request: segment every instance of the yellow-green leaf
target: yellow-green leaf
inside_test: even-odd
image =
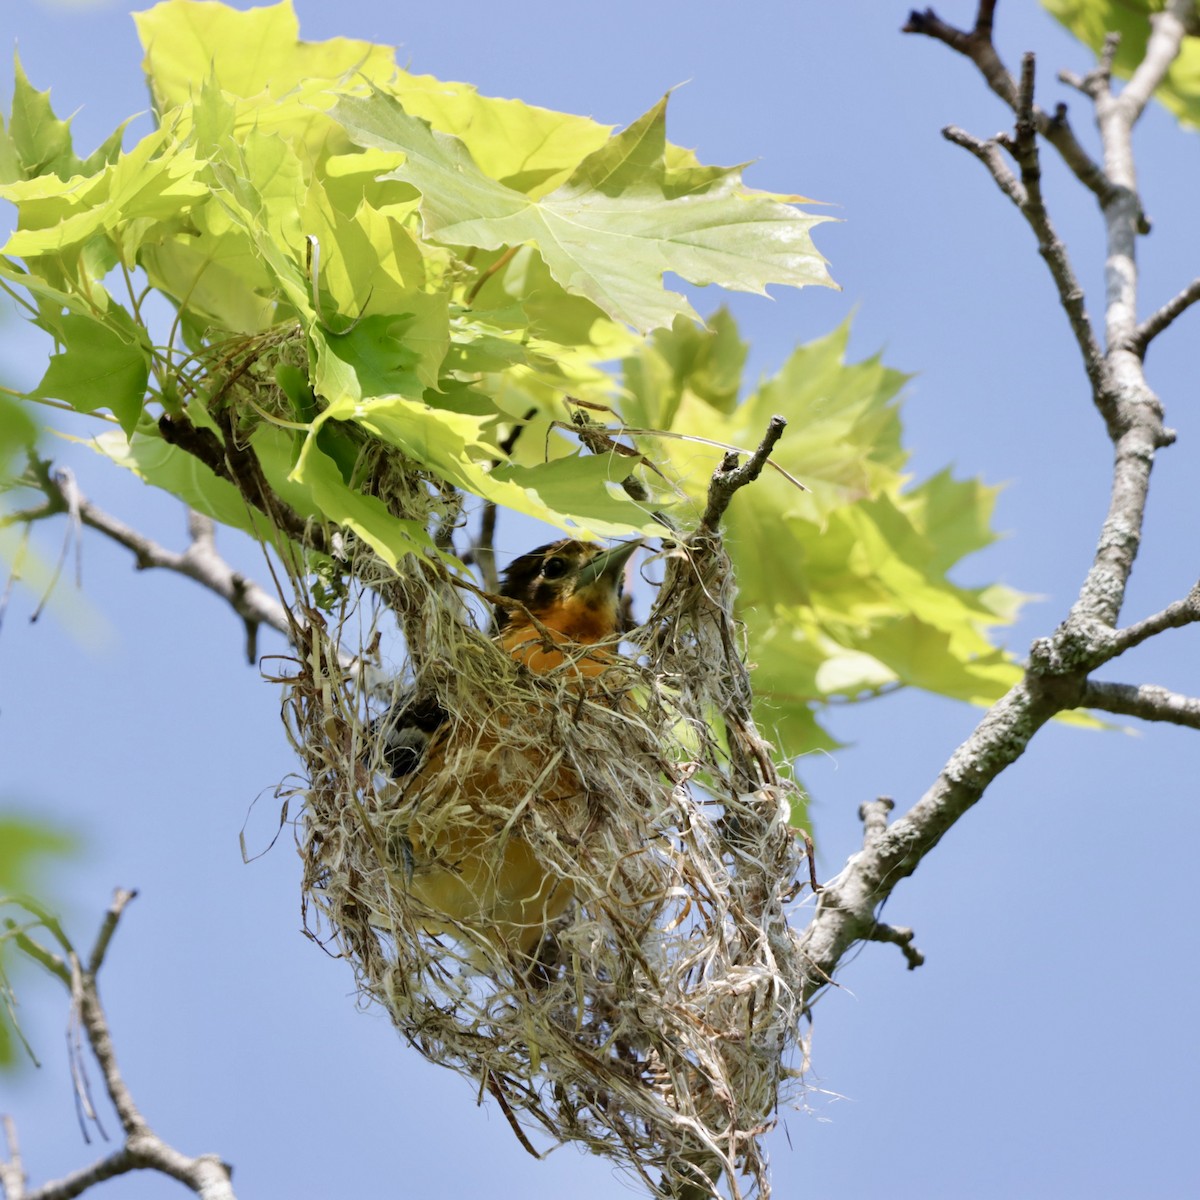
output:
[[[298,22],[291,1],[243,11],[207,0],[166,0],[145,12],[132,14],[145,52],[144,67],[158,111],[165,112],[192,99],[200,84],[214,76],[222,88],[238,97],[255,97],[265,93],[264,100],[276,101],[313,80],[331,81],[358,76],[386,79],[394,69],[394,55],[389,47],[341,37],[317,43],[300,42]]]
[[[58,119],[51,108],[49,91],[38,92],[30,84],[18,55],[14,51],[14,92],[7,130],[0,130],[0,183],[52,173],[64,180],[79,172],[80,163],[73,151],[70,122]]]
[[[492,249],[534,242],[555,279],[569,292],[585,296],[611,316],[643,331],[671,324],[676,315],[697,316],[684,296],[663,289],[662,276],[668,270],[695,284],[718,284],[735,290],[764,292],[768,283],[833,285],[823,260],[812,245],[809,230],[820,220],[771,195],[746,190],[736,168],[705,176],[704,185],[685,188],[666,164],[665,100],[582,161],[565,183],[538,201],[484,174],[460,139],[433,131],[428,123],[408,114],[395,98],[377,89],[367,98],[344,96],[330,112],[362,145],[404,152],[407,161],[389,176],[412,183],[421,193],[425,234],[444,244]]]
[[[68,314],[60,321],[64,339],[63,349],[51,357],[47,371],[33,394],[66,402],[78,411],[88,413],[107,408],[115,415],[127,433],[132,433],[142,411],[150,369],[150,357],[131,318],[115,306],[109,313],[110,320],[105,322],[77,314]],[[116,319],[119,312],[124,320]]]

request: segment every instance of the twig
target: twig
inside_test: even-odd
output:
[[[1200,582],[1198,582],[1184,599],[1172,603],[1158,613],[1116,632],[1111,638],[1112,652],[1109,657],[1114,657],[1139,644],[1151,637],[1168,629],[1179,628],[1200,621]]]
[[[988,711],[968,739],[956,749],[924,796],[905,814],[872,839],[821,892],[814,917],[800,937],[807,966],[801,985],[807,1003],[830,982],[843,958],[855,943],[872,939],[878,909],[902,879],[911,874],[945,834],[982,796],[985,790],[1004,769],[1021,757],[1035,733],[1061,709],[1074,706],[1081,689],[1068,681],[1047,681],[1035,677],[1022,680]]]
[[[879,844],[888,830],[888,816],[894,808],[894,801],[891,797],[881,796],[860,806],[858,815],[864,826],[863,842],[864,850],[872,852]],[[924,955],[913,945],[915,934],[911,928],[894,926],[877,920],[864,936],[866,940],[892,944],[900,948],[910,971],[924,964]]]
[[[499,574],[496,567],[494,542],[498,511],[495,502],[487,501],[483,507],[478,536],[463,555],[463,562],[478,566],[484,590],[497,593],[500,588]],[[498,446],[504,458],[509,458],[519,439],[537,412],[537,408],[530,408],[514,426]],[[501,459],[493,459],[493,467],[499,466]]]
[[[299,650],[298,631],[304,628],[303,614],[293,614],[259,584],[231,568],[216,550],[214,522],[205,515],[188,510],[189,548],[182,553],[172,552],[91,503],[77,488],[75,494],[80,523],[101,533],[132,552],[138,570],[159,568],[182,574],[224,599],[244,622],[247,660],[251,666],[257,662],[257,632],[264,624],[283,634]],[[47,497],[46,504],[4,515],[6,525],[32,522],[67,511],[65,500],[58,490],[56,475],[45,462],[33,464],[33,475]],[[383,695],[390,694],[391,679],[359,657],[338,650],[338,661],[343,670],[355,673],[366,690]]]
[[[1200,278],[1196,278],[1184,289],[1139,325],[1132,340],[1131,349],[1143,359],[1151,341],[1161,333],[1178,317],[1191,306],[1200,300]]]
[[[77,954],[59,930],[55,935],[63,942],[70,966],[69,987],[86,1036],[125,1134],[123,1146],[81,1170],[30,1191],[24,1190],[25,1174],[20,1158],[15,1129],[7,1120],[8,1161],[0,1161],[0,1178],[9,1200],[71,1200],[99,1182],[136,1169],[152,1169],[176,1179],[205,1200],[236,1200],[231,1183],[231,1168],[214,1155],[185,1156],[158,1137],[141,1114],[119,1070],[109,1027],[99,996],[96,977],[123,912],[136,893],[117,888],[84,968]]]
[[[76,586],[82,586],[82,547],[80,533],[81,520],[79,508],[80,496],[72,473],[69,469],[63,468],[53,473],[52,484],[62,502],[62,510],[68,514],[68,523],[60,553],[47,584],[45,593],[30,618],[32,624],[39,619],[49,598],[57,583],[71,546],[74,542],[76,549]]]
[[[1008,166],[1001,152],[999,144],[994,138],[985,140],[979,139],[956,126],[948,126],[942,129],[943,136],[949,141],[969,151],[984,164],[1003,193],[1020,209],[1027,203],[1028,198],[1024,188]]]
[[[775,414],[769,421],[767,431],[758,447],[743,465],[736,453],[727,452],[711,478],[708,490],[707,505],[700,524],[700,531],[716,532],[724,513],[736,491],[758,478],[787,424],[784,417]]]
[[[568,425],[554,420],[550,427],[558,426],[575,434],[582,445],[592,453],[599,456],[609,454],[637,459],[640,465],[665,480],[663,473],[651,460],[634,447],[627,446],[613,436],[645,434],[668,437],[675,436],[665,431],[657,435],[654,431],[626,428],[609,429],[588,416],[584,408],[599,408],[611,412],[599,405],[593,404],[568,396],[566,402],[572,419]],[[651,501],[651,492],[645,483],[632,471],[619,482],[622,489],[636,504],[645,505]],[[679,527],[673,518],[658,509],[649,514],[671,534],[679,533]]]
[[[513,258],[521,246],[519,245],[510,246],[479,274],[466,295],[464,303],[467,308],[471,307],[479,292],[489,279],[506,266]]]
[[[5,928],[12,933],[16,944],[21,951],[35,961],[69,988],[71,983],[71,974],[66,959],[48,950],[32,939],[27,932],[19,927],[16,922],[9,918],[4,921]],[[38,919],[39,924],[46,927],[53,937],[62,942],[63,936],[55,924],[47,921],[39,910],[26,902],[22,906],[30,909]]]
[[[1195,0],[1170,0],[1163,11],[1149,14],[1151,29],[1145,53],[1117,100],[1130,127],[1135,123],[1179,54],[1183,38],[1187,32],[1187,22],[1195,16]]]
[[[859,809],[859,818],[864,827],[863,845],[865,849],[870,849],[886,831],[888,818],[895,805],[894,799],[887,796],[880,796],[876,800],[862,804]]]
[[[170,551],[90,502],[73,482],[68,493],[65,472],[47,470],[42,463],[34,472],[47,497],[47,505],[12,516],[14,520],[34,520],[62,512],[73,513],[81,524],[96,530],[133,553],[137,568],[143,570],[159,568],[184,575],[224,599],[244,621],[254,625],[267,624],[290,639],[292,634],[291,618],[282,604],[258,584],[232,569],[216,551],[213,522],[203,515],[189,511],[190,546],[182,554]]]
[[[321,527],[304,519],[270,489],[252,448],[238,445],[231,429],[227,427],[225,443],[211,430],[194,425],[187,417],[164,414],[157,423],[164,441],[185,451],[203,463],[219,477],[233,484],[248,503],[268,517],[272,526],[299,544],[325,554],[333,553],[329,541]]]
[[[1131,716],[1150,721],[1165,722],[1200,729],[1200,698],[1186,696],[1155,685],[1132,685],[1110,682],[1089,680],[1084,687],[1079,706],[1117,714]]]
[[[0,1155],[0,1185],[7,1200],[23,1200],[26,1180],[15,1123],[9,1115],[5,1114],[2,1118],[6,1148],[6,1155]]]
[[[1096,340],[1086,309],[1085,297],[1067,253],[1048,215],[1041,192],[1041,169],[1037,143],[1036,107],[1033,102],[1035,57],[1029,53],[1023,57],[1020,85],[1015,85],[1010,103],[1017,115],[1015,136],[1002,135],[983,141],[952,125],[942,130],[944,138],[968,150],[985,165],[998,187],[1017,206],[1037,237],[1038,248],[1049,269],[1076,340],[1097,406],[1102,412],[1111,433],[1116,429],[1116,409],[1101,347]],[[1001,146],[1010,151],[1020,170],[1020,179],[1016,179],[998,151]]]
[[[1115,55],[1120,43],[1120,34],[1111,32],[1106,35],[1098,56],[1097,65],[1082,77],[1073,72],[1066,70],[1060,71],[1058,77],[1061,82],[1073,88],[1094,101],[1111,95],[1111,85]]]
[[[45,1184],[31,1192],[20,1194],[21,1200],[69,1200],[82,1194],[96,1184],[130,1171],[137,1165],[131,1162],[128,1147],[122,1147],[92,1164],[55,1181]],[[7,1200],[14,1200],[11,1194]]]
[[[924,955],[913,943],[915,934],[911,928],[894,926],[883,923],[876,923],[869,935],[869,940],[884,943],[896,945],[905,957],[908,969],[913,970],[923,965],[925,961]]]
[[[1099,77],[1092,83],[1096,116],[1102,139],[1106,171],[1116,190],[1102,206],[1106,232],[1105,282],[1106,288],[1105,321],[1108,406],[1099,403],[1115,447],[1110,502],[1093,562],[1071,616],[1115,625],[1140,543],[1151,469],[1156,451],[1170,444],[1174,436],[1164,428],[1161,402],[1146,381],[1142,359],[1133,349],[1138,335],[1136,246],[1140,212],[1131,131],[1153,90],[1160,84],[1182,44],[1183,26],[1181,14],[1191,9],[1191,0],[1170,0],[1167,12],[1154,19],[1146,53],[1124,91],[1114,97],[1108,77],[1114,43],[1108,44]],[[1115,421],[1110,417],[1109,404],[1115,411]]]
[[[974,63],[991,89],[1015,113],[1017,108],[1018,86],[996,51],[992,39],[995,0],[982,0],[978,7],[975,25],[971,31],[959,30],[945,22],[930,8],[922,12],[912,11],[902,32],[924,35],[944,43]],[[1031,113],[1037,132],[1053,145],[1071,171],[1103,204],[1111,193],[1112,185],[1101,168],[1080,145],[1068,122],[1066,105],[1058,105],[1052,115],[1034,105]]]
[[[107,911],[87,962],[86,975],[93,979],[103,964],[109,946],[119,921],[129,903],[137,897],[137,891],[133,889],[117,889],[114,894],[114,900]]]
[[[1111,393],[1104,355],[1097,341],[1086,310],[1085,297],[1067,252],[1052,223],[1045,205],[1041,187],[1041,168],[1034,116],[1035,55],[1028,53],[1023,56],[1021,77],[1015,106],[1017,115],[1015,136],[1009,147],[1019,167],[1027,198],[1020,210],[1037,237],[1039,251],[1047,265],[1058,291],[1060,303],[1066,313],[1080,351],[1096,404],[1111,431],[1117,428],[1116,406]]]

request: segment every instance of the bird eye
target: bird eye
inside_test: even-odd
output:
[[[566,574],[569,568],[568,560],[560,556],[552,556],[545,561],[542,570],[542,574],[545,579],[552,580],[560,578]]]

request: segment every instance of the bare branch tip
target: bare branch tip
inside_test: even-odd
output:
[[[858,815],[863,825],[863,840],[864,848],[869,849],[881,838],[888,828],[888,816],[895,806],[894,800],[888,796],[879,796],[875,800],[863,803],[859,808]]]
[[[895,945],[900,949],[906,961],[908,970],[914,970],[924,964],[925,957],[914,944],[914,931],[910,928],[877,923],[869,934],[869,940]]]
[[[1019,140],[1032,139],[1036,129],[1034,121],[1034,98],[1036,78],[1036,55],[1030,50],[1022,55],[1021,71],[1016,100],[1017,136]]]
[[[991,39],[993,29],[996,0],[981,0],[978,6],[974,30],[976,36]]]
[[[113,899],[104,917],[94,945],[88,959],[87,971],[90,976],[94,977],[101,967],[117,925],[127,906],[137,895],[136,889],[126,889],[118,887],[114,891]]]
[[[1057,74],[1058,81],[1067,86],[1086,95],[1088,91],[1085,78],[1072,71],[1065,69],[1061,69]]]
[[[714,472],[710,482],[706,509],[701,521],[701,529],[716,531],[734,493],[742,487],[756,480],[761,473],[771,453],[786,428],[787,422],[783,415],[776,414],[771,417],[761,443],[744,464],[740,463],[739,455],[732,451],[727,452]]]
[[[10,1165],[18,1171],[21,1171],[21,1162],[20,1147],[16,1124],[14,1118],[9,1114],[5,1113],[0,1118],[4,1131],[6,1147]]]
[[[922,12],[915,9],[910,10],[907,20],[901,28],[901,32],[912,34],[924,34],[928,32],[928,26],[939,19],[932,8],[927,8]]]
[[[885,820],[887,815],[895,808],[895,802],[893,798],[882,794],[874,800],[861,804],[858,811],[859,820],[865,823],[876,814],[882,814]]]

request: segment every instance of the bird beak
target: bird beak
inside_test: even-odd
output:
[[[577,579],[576,589],[588,587],[600,580],[605,581],[615,592],[626,563],[632,555],[643,543],[642,538],[619,544],[602,552],[580,568]]]

